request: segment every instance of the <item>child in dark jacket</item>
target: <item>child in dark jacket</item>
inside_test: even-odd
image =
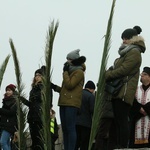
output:
[[[17,92],[15,91],[16,87],[15,85],[11,84],[7,86],[6,87],[6,93],[4,95],[2,108],[0,108],[0,126],[1,132],[0,143],[3,150],[11,150],[11,144],[10,140],[14,133],[17,129],[17,109],[16,98],[16,94]]]

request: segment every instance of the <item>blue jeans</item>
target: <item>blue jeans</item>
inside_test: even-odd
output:
[[[11,146],[10,142],[11,134],[8,132],[4,130],[2,130],[1,134],[0,143],[3,150],[11,150]]]
[[[62,106],[60,106],[60,117],[62,128],[63,133],[64,145],[64,149],[67,150],[73,150],[75,149],[76,141],[76,120],[78,108],[74,107]]]

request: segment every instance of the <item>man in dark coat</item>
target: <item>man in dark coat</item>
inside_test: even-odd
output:
[[[80,148],[80,150],[88,150],[89,141],[90,137],[92,121],[92,117],[94,110],[94,104],[95,98],[94,94],[95,88],[95,83],[94,85],[93,81],[88,81],[85,85],[85,89],[83,89],[82,96],[82,103],[80,108],[79,113],[77,117],[76,125],[77,139],[76,146],[75,150],[79,150],[77,149]]]

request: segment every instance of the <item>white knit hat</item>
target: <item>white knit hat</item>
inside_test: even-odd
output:
[[[78,59],[80,56],[79,51],[81,50],[79,49],[72,51],[69,53],[68,53],[66,58],[72,60]]]

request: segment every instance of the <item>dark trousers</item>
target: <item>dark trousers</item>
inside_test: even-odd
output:
[[[76,147],[75,150],[79,150],[77,149],[80,148],[80,150],[88,150],[89,141],[90,137],[91,128],[82,126],[80,125],[76,125],[76,129],[77,137]]]
[[[117,148],[126,148],[128,147],[129,137],[129,111],[131,106],[120,99],[113,99],[112,101],[114,113],[115,122],[116,126],[117,142]]]
[[[63,133],[64,147],[65,150],[73,150],[75,149],[76,139],[76,120],[78,108],[74,107],[60,106],[60,116],[62,128]]]
[[[29,127],[32,141],[32,150],[44,150],[44,145],[42,141],[42,138],[40,133],[42,128],[42,124],[39,122],[31,122],[33,123],[29,123]]]
[[[97,135],[95,141],[95,148],[93,149],[98,150],[113,150],[115,148],[116,142],[116,130],[114,120],[113,118],[104,118],[100,119],[99,127]]]

